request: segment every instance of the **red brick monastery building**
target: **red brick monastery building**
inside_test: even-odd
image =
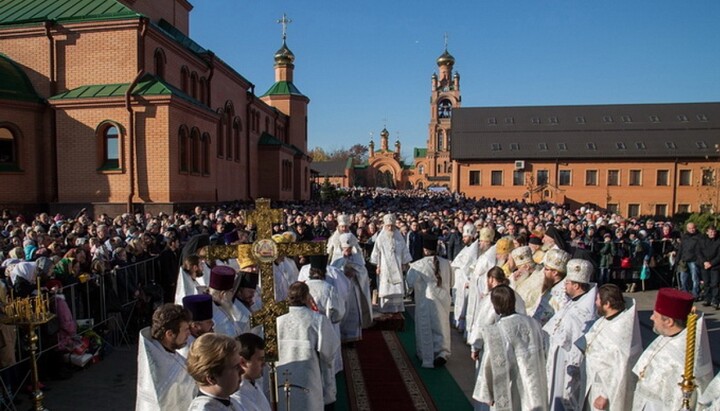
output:
[[[367,163],[353,166],[336,163],[334,167],[312,164],[319,170],[317,181],[328,180],[340,186],[367,185],[391,186],[399,189],[444,187],[453,192],[461,192],[470,197],[487,197],[505,200],[550,201],[575,205],[588,204],[630,217],[642,215],[669,216],[679,212],[720,211],[720,103],[631,104],[607,105],[511,107],[461,107],[460,76],[454,70],[455,58],[446,50],[437,58],[438,72],[431,75],[429,124],[426,147],[413,149],[413,165],[403,164],[400,158],[400,142],[395,142],[395,150],[388,150],[387,129],[381,133],[381,147],[378,152],[370,142],[370,157]]]
[[[274,55],[275,82],[264,93],[220,58],[191,39],[189,30],[191,5],[187,0],[8,0],[0,10],[0,205],[7,207],[48,206],[52,209],[75,209],[82,205],[94,211],[116,213],[128,210],[169,211],[181,205],[266,197],[278,200],[298,200],[310,198],[310,158],[307,154],[307,99],[293,82],[294,56],[285,43],[285,29],[281,48]]]

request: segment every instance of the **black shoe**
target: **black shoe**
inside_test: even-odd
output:
[[[720,303],[716,303],[714,307],[715,307],[716,310],[720,310]]]
[[[441,367],[445,365],[447,361],[446,359],[442,357],[439,357],[434,360],[433,364],[435,368]]]
[[[708,307],[712,305],[709,301],[704,301],[702,305],[706,307]]]

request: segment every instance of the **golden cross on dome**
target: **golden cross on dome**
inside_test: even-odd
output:
[[[287,28],[288,24],[292,23],[292,20],[287,17],[285,13],[284,13],[282,17],[282,18],[277,20],[277,23],[282,24],[282,38],[284,42],[286,39],[287,32]]]
[[[270,209],[270,199],[261,198],[256,200],[255,210],[249,213],[246,222],[255,226],[257,230],[256,241],[251,244],[216,246],[208,246],[205,253],[207,260],[226,260],[230,258],[250,258],[258,265],[261,281],[262,308],[251,315],[252,326],[263,325],[264,331],[266,361],[273,362],[278,359],[276,318],[288,312],[287,301],[275,301],[273,263],[279,255],[292,256],[303,256],[320,255],[326,253],[326,241],[287,243],[277,244],[272,238],[272,229],[273,223],[283,223],[283,213],[281,209]]]

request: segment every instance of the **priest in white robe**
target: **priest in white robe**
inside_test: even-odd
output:
[[[235,271],[232,267],[226,266],[214,266],[211,272],[210,281],[208,292],[213,300],[213,315],[214,329],[215,333],[227,335],[233,338],[245,332],[244,325],[239,320],[239,315],[236,311],[233,305],[233,297],[235,293],[236,275]]]
[[[194,380],[186,371],[186,359],[176,351],[185,346],[189,335],[189,323],[191,319],[191,314],[181,306],[172,304],[163,304],[153,314],[153,325],[140,330],[138,349],[138,365],[136,407],[136,411],[181,410],[187,410],[195,395],[196,391]]]
[[[494,266],[502,267],[507,263],[509,254],[513,246],[512,240],[506,237],[499,240],[478,258],[471,280],[468,298],[468,305],[466,317],[467,323],[465,337],[466,339],[473,331],[472,327],[474,327],[476,314],[478,310],[480,302],[489,292],[487,289],[487,272]],[[487,230],[494,235],[494,231],[484,227],[481,231],[481,235],[487,235],[482,232]]]
[[[539,321],[543,326],[570,300],[566,293],[564,280],[566,271],[566,265],[570,258],[570,254],[560,249],[555,248],[549,250],[545,255],[545,259],[543,271],[544,277],[542,290],[543,292],[533,313],[532,317]]]
[[[417,353],[424,368],[443,367],[451,353],[451,341],[449,320],[451,303],[450,288],[451,271],[449,260],[436,256],[438,241],[437,236],[427,235],[422,236],[422,244],[425,257],[410,264],[407,276],[408,287],[414,289],[416,306],[414,312],[416,345]]]
[[[194,295],[204,293],[207,289],[210,277],[210,269],[202,258],[196,255],[188,255],[183,259],[178,275],[175,293],[175,304],[182,304],[182,299],[188,295]]]
[[[473,241],[476,234],[476,228],[472,223],[466,223],[463,228],[462,242],[466,245],[459,253],[451,263],[453,274],[453,324],[459,331],[464,332],[466,324],[466,319],[468,296],[471,280],[478,257],[491,246],[492,235],[483,237]]]
[[[343,257],[335,260],[331,266],[343,272],[348,281],[350,287],[346,300],[346,313],[340,325],[341,339],[344,344],[362,340],[362,329],[369,327],[372,323],[372,308],[369,276],[366,268],[362,254],[355,252],[355,237],[348,233],[340,235],[340,242],[343,253]]]
[[[265,344],[263,338],[251,333],[246,333],[237,337],[240,347],[240,365],[243,371],[242,378],[239,390],[230,396],[236,399],[242,404],[246,411],[272,411],[271,405],[264,392],[263,381],[263,372],[265,361]]]
[[[413,260],[402,236],[395,226],[396,219],[394,214],[385,214],[383,218],[383,229],[378,235],[371,254],[370,262],[377,265],[379,307],[379,311],[386,313],[398,313],[405,311],[403,300],[405,293],[404,285],[403,268]]]
[[[481,337],[482,330],[488,326],[496,323],[500,317],[496,312],[492,303],[490,296],[491,291],[496,287],[500,285],[509,285],[509,281],[505,276],[504,270],[496,266],[489,269],[485,276],[486,278],[486,286],[487,292],[479,302],[473,320],[473,324],[469,328],[471,331],[467,338],[467,343],[471,346],[471,350],[475,350],[479,347],[478,342]],[[525,313],[525,304],[521,297],[517,292],[513,290],[515,297],[514,299],[515,303],[514,311],[518,313]]]
[[[584,360],[581,369],[581,404],[584,409],[618,411],[629,410],[632,406],[632,397],[636,380],[631,370],[642,351],[639,323],[635,301],[630,298],[624,298],[619,287],[613,284],[604,284],[598,288],[595,304],[599,318],[585,335],[574,343],[584,354]]]
[[[252,314],[259,309],[260,305],[256,299],[259,280],[259,274],[255,271],[242,271],[238,273],[236,281],[235,293],[233,301],[233,314],[238,330],[240,334],[250,332],[262,337],[264,336],[262,325],[252,327],[251,318]]]
[[[213,333],[208,333],[198,338],[191,348],[187,360],[188,372],[195,381],[198,387],[198,394],[187,409],[189,411],[246,411],[242,404],[236,399],[232,398],[232,394],[237,391],[240,384],[243,371],[240,362],[239,345],[235,339],[225,335]]]
[[[342,214],[337,217],[337,228],[330,237],[327,242],[327,253],[329,257],[328,259],[331,265],[338,259],[343,258],[343,248],[340,239],[341,235],[347,234],[353,237],[355,244],[353,252],[356,253],[361,253],[361,250],[359,246],[359,242],[355,236],[350,230],[351,222],[351,216],[346,214]]]
[[[591,262],[581,259],[570,259],[567,264],[567,274],[564,281],[566,293],[571,300],[553,316],[543,328],[549,337],[547,368],[550,410],[580,410],[582,406],[581,401],[581,375],[580,368],[584,353],[573,343],[588,331],[597,317],[595,305],[597,287],[590,282],[593,272],[593,266]]]
[[[718,373],[709,384],[707,388],[702,392],[698,399],[698,410],[705,411],[720,411],[720,373]]]
[[[473,393],[473,399],[481,403],[491,405],[493,410],[503,411],[508,410],[518,411],[531,410],[544,411],[548,409],[547,388],[545,369],[546,359],[542,331],[536,321],[522,313],[515,313],[515,293],[506,285],[499,285],[493,289],[489,297],[496,312],[500,319],[494,324],[483,328],[479,342],[483,346],[481,363]],[[473,359],[478,360],[477,351],[473,355]]]
[[[336,399],[336,383],[333,363],[337,352],[340,348],[340,341],[328,318],[312,310],[312,299],[307,285],[299,281],[290,286],[288,294],[289,312],[277,318],[277,328],[279,360],[277,364],[278,375],[284,375],[286,370],[291,383],[306,388],[307,392],[297,389],[292,391],[291,408],[295,410],[322,410],[326,404],[334,403]],[[279,410],[287,410],[284,401],[279,401]]]
[[[682,392],[679,386],[684,372],[687,333],[686,320],[693,307],[694,298],[692,294],[672,288],[663,288],[658,291],[652,317],[653,329],[658,336],[644,351],[633,368],[633,372],[638,378],[633,399],[633,411],[641,411],[680,410],[682,403]],[[702,315],[697,319],[694,376],[699,392],[703,392],[707,387],[713,375],[713,370],[707,333]],[[697,391],[691,396],[690,409],[696,409]]]
[[[187,359],[190,347],[195,340],[202,335],[210,332],[214,332],[213,309],[213,302],[212,297],[208,294],[199,294],[183,297],[183,307],[191,313],[192,319],[189,324],[190,334],[185,347],[178,349],[177,352]]]

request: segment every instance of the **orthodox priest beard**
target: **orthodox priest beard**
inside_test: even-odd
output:
[[[555,284],[554,278],[550,278],[546,276],[544,278],[542,289],[542,293],[544,293],[548,290],[552,288],[556,283]]]

